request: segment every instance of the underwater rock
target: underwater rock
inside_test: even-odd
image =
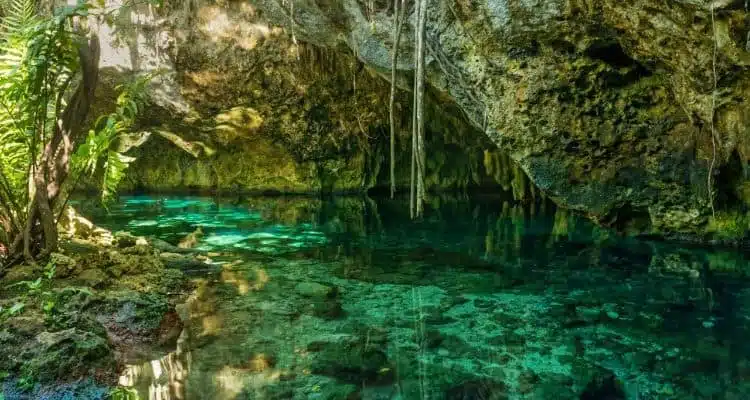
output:
[[[315,300],[310,303],[310,307],[314,316],[325,319],[332,320],[341,318],[345,316],[345,312],[341,304],[341,302],[335,299],[326,299],[324,300]]]
[[[172,253],[161,253],[159,257],[164,263],[166,267],[180,270],[187,274],[203,274],[220,270],[220,266],[204,262],[191,256]]]
[[[444,400],[502,400],[508,398],[507,389],[504,383],[491,380],[471,380],[450,388],[445,393]]]
[[[535,389],[535,385],[539,384],[540,378],[534,371],[527,370],[520,373],[517,380],[517,386],[519,393],[526,394],[531,392]]]
[[[185,248],[181,248],[173,245],[163,240],[157,238],[151,237],[149,240],[150,244],[156,249],[163,252],[182,254],[187,254],[196,253],[197,250]]]
[[[180,241],[177,247],[185,249],[191,249],[195,247],[200,240],[204,235],[202,228],[198,227],[196,230],[188,235]]]
[[[620,381],[612,371],[600,367],[593,377],[588,383],[580,396],[580,400],[626,400],[626,395]]]
[[[360,341],[339,343],[333,342],[320,342],[309,345],[308,350],[313,352],[311,366],[311,371],[316,374],[329,376],[347,382],[358,384],[363,382],[372,383],[387,383],[393,379],[393,375],[388,358],[385,352],[373,346],[367,346],[364,340]]]
[[[295,291],[303,296],[321,299],[327,298],[331,298],[336,297],[337,293],[337,288],[329,286],[314,282],[309,282],[307,281],[298,283],[295,287]]]

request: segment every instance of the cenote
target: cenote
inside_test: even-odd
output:
[[[750,400],[750,106],[750,15],[747,1],[723,0],[0,0],[0,400],[653,400]]]
[[[411,221],[405,201],[360,197],[329,198],[283,197],[234,199],[140,196],[124,198],[107,212],[82,209],[97,225],[175,244],[200,228],[202,232],[193,249],[211,255],[206,267],[188,271],[197,288],[189,301],[178,310],[186,324],[175,346],[167,352],[127,366],[118,383],[136,390],[142,399],[426,399],[650,399],[747,398],[750,348],[747,343],[750,315],[750,284],[745,275],[750,265],[744,254],[622,238],[545,203],[524,205],[498,197],[432,197],[422,221]]]

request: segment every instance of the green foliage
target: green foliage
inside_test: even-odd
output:
[[[121,92],[117,99],[115,111],[98,119],[95,125],[95,129],[89,131],[85,142],[78,147],[73,159],[73,167],[91,176],[96,176],[101,163],[101,174],[102,200],[105,205],[113,200],[117,187],[124,176],[127,168],[135,159],[124,154],[115,147],[119,138],[124,134],[129,132],[135,124],[138,113],[146,100],[146,87],[155,74],[145,74],[124,85],[120,85],[115,89]]]
[[[45,314],[50,315],[53,311],[56,305],[54,293],[50,290],[52,281],[56,271],[56,265],[50,261],[44,268],[43,276],[33,281],[22,281],[6,286],[6,288],[21,287],[25,287],[26,291],[23,295],[24,301],[15,304],[9,311],[8,315],[12,316],[22,312],[25,307],[27,301],[35,300],[39,301],[40,308]]]
[[[121,87],[115,112],[98,119],[89,135],[81,135],[79,127],[88,112],[87,104],[75,96],[91,96],[85,85],[96,85],[96,76],[85,75],[80,64],[83,59],[87,64],[98,62],[88,46],[89,36],[85,28],[86,17],[91,13],[101,17],[119,11],[103,8],[99,10],[87,2],[57,8],[51,16],[36,13],[37,0],[0,0],[0,13],[4,17],[0,25],[0,155],[0,243],[9,244],[23,234],[26,243],[33,240],[37,251],[54,249],[57,240],[54,219],[47,210],[58,211],[67,199],[71,184],[62,189],[67,179],[77,182],[82,175],[87,174],[101,179],[103,202],[110,201],[133,158],[125,155],[118,145],[120,137],[135,125],[136,117],[145,100],[145,89],[152,75],[144,75]],[[46,199],[37,199],[39,212],[31,207],[33,191],[51,187]],[[25,232],[24,226],[45,226],[35,232]],[[33,249],[23,254],[28,258]],[[16,245],[11,251],[19,251]]]
[[[74,79],[79,68],[76,43],[78,39],[71,33],[70,22],[73,17],[87,15],[87,6],[63,7],[52,16],[44,18],[36,13],[34,0],[8,0],[2,8],[4,16],[0,30],[0,155],[0,219],[7,240],[21,229],[30,196],[29,187],[30,173],[46,141],[51,137],[70,92],[70,84]]]
[[[2,319],[20,314],[23,310],[25,307],[25,303],[21,302],[17,302],[12,306],[6,309],[1,306],[0,307],[0,319]]]

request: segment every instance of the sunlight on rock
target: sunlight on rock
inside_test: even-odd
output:
[[[166,49],[173,40],[168,30],[162,28],[163,22],[157,18],[152,5],[148,4],[143,4],[133,7],[123,7],[124,0],[106,0],[104,9],[100,12],[111,14],[111,23],[100,23],[98,33],[100,40],[101,56],[100,67],[104,68],[109,67],[119,70],[131,71],[152,71],[170,65]]]
[[[220,316],[216,315],[209,315],[203,317],[201,322],[203,330],[200,336],[209,336],[216,335],[220,333],[222,328],[222,320]]]
[[[218,114],[215,118],[217,124],[215,131],[218,138],[224,145],[228,144],[239,138],[248,136],[258,130],[263,124],[263,118],[258,111],[250,107],[235,107],[228,111]]]
[[[204,6],[199,9],[197,13],[198,17],[201,22],[199,29],[208,36],[213,42],[226,41],[230,41],[235,43],[239,47],[245,50],[251,50],[257,47],[259,42],[277,33],[266,24],[256,23],[250,23],[245,20],[238,20],[230,17],[226,9],[218,6]],[[254,14],[254,8],[250,7],[241,7],[241,11],[251,15]]]

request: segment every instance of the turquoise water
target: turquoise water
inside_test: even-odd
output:
[[[677,399],[750,399],[750,281],[745,277],[750,265],[742,253],[620,238],[545,204],[522,206],[499,198],[432,198],[423,221],[410,221],[406,202],[363,198],[254,198],[239,200],[178,197],[127,197],[107,213],[83,207],[84,214],[108,228],[161,239],[174,245],[201,228],[195,248],[208,256],[214,268],[190,273],[199,289],[179,311],[187,323],[175,351],[127,368],[119,382],[147,399]]]

